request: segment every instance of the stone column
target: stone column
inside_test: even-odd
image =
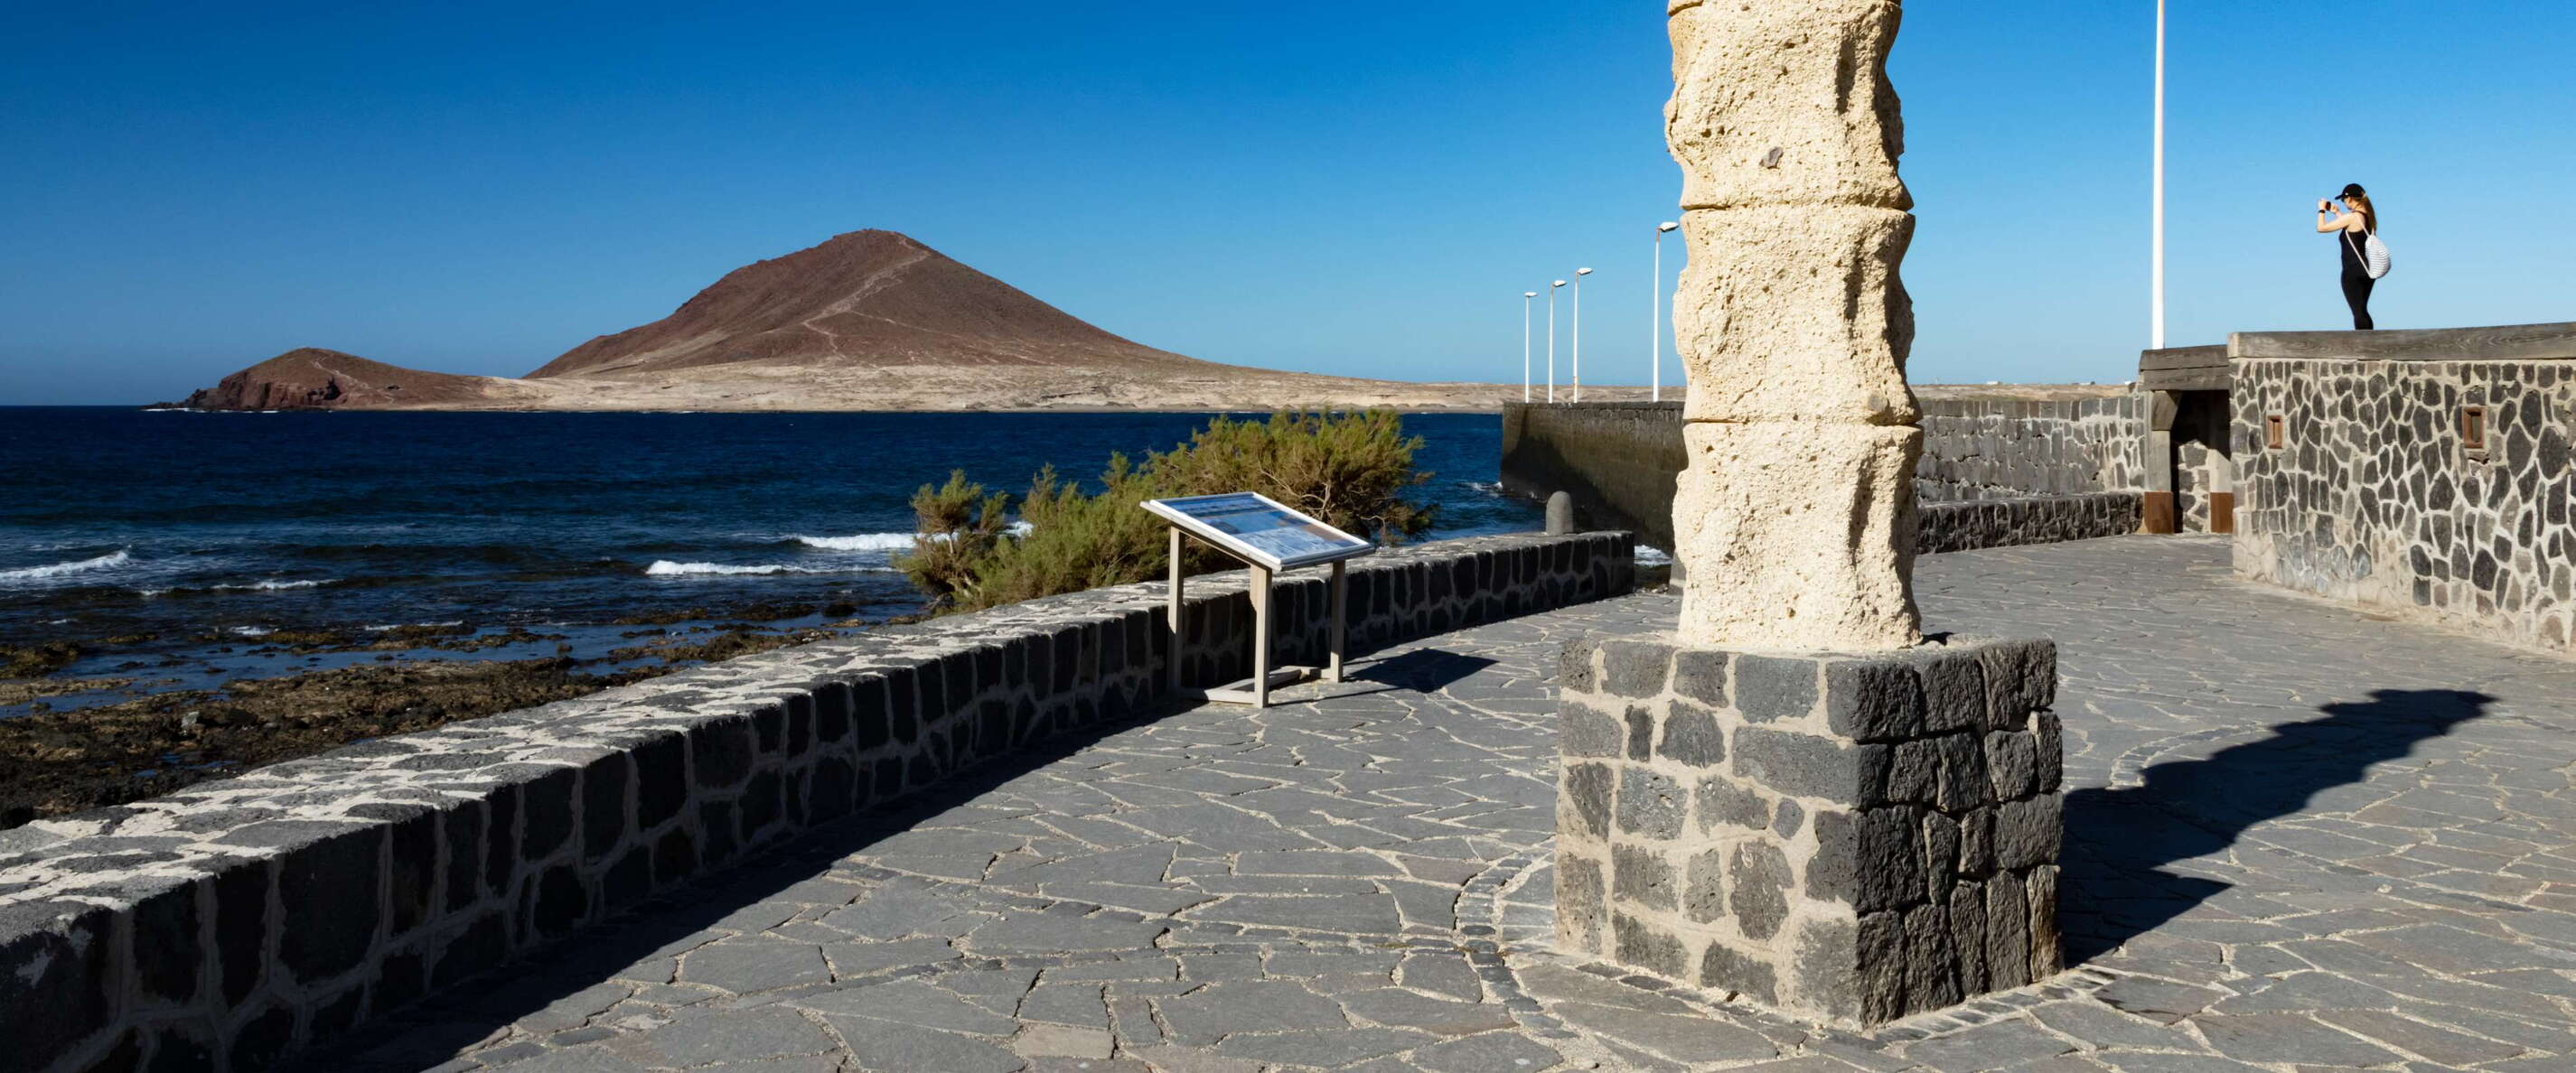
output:
[[[1675,512],[1676,560],[1689,577],[1675,634],[1576,642],[1561,668],[1563,726],[1556,880],[1559,943],[1614,962],[1806,1017],[1873,1024],[2033,982],[2060,969],[2054,904],[2061,825],[2054,647],[2044,641],[1924,639],[1910,589],[1920,413],[1902,372],[1913,323],[1897,270],[1911,233],[1910,197],[1895,171],[1901,140],[1897,101],[1883,70],[1901,10],[1896,0],[1671,0],[1676,89],[1667,114],[1669,144],[1685,175],[1683,206],[1691,259],[1675,301],[1675,334],[1691,374]]]
[[[1911,477],[1922,446],[1918,408],[1903,374],[1914,322],[1897,270],[1913,229],[1910,196],[1895,170],[1902,139],[1898,102],[1883,70],[1901,12],[1894,0],[1674,0],[1669,13],[1676,88],[1667,110],[1668,143],[1684,172],[1683,221],[1690,254],[1674,305],[1676,343],[1689,371],[1685,437],[1691,458],[1677,485],[1675,556],[1689,575],[1678,636],[1684,643],[1796,649],[1879,650],[1906,647],[1920,638],[1910,584],[1914,516]]]

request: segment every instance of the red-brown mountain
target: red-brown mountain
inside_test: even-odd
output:
[[[661,320],[584,343],[529,374],[530,379],[581,376],[633,377],[639,373],[738,363],[852,366],[1037,366],[1133,369],[1157,367],[1202,374],[1225,368],[1141,345],[1109,333],[894,231],[864,230],[839,235],[818,245],[731,271]]]
[[[292,350],[225,377],[213,389],[199,389],[180,405],[196,409],[237,410],[440,407],[481,402],[490,396],[493,378],[428,372],[404,368],[328,349],[306,347]]]
[[[1102,330],[899,233],[870,229],[839,235],[819,245],[733,270],[659,321],[589,340],[520,379],[423,373],[326,350],[298,350],[261,363],[191,397],[187,405],[210,409],[387,408],[547,410],[1018,410],[1063,408],[1253,410],[1315,406],[1490,410],[1515,393],[1491,384],[1420,383],[1320,376],[1206,362],[1145,346]]]

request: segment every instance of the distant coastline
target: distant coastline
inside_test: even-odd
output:
[[[1521,393],[1516,384],[1384,380],[1283,371],[1205,361],[1148,346],[1107,332],[899,233],[871,229],[838,235],[815,246],[732,270],[658,321],[590,339],[519,377],[465,375],[404,367],[321,346],[293,349],[239,370],[177,402],[147,406],[215,411],[354,410],[584,412],[1252,412],[1305,408],[1377,408],[1426,413],[1494,413]],[[1643,397],[1648,388],[1594,388],[1595,398]]]

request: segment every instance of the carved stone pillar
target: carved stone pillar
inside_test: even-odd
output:
[[[2055,912],[2062,809],[2054,647],[2045,641],[1924,639],[1910,589],[1920,414],[1903,372],[1914,325],[1897,271],[1912,231],[1911,200],[1896,172],[1902,127],[1883,67],[1900,18],[1896,0],[1678,0],[1670,7],[1676,87],[1667,115],[1669,144],[1685,175],[1683,206],[1691,259],[1675,301],[1675,334],[1691,374],[1675,518],[1676,559],[1688,577],[1676,633],[1577,641],[1559,672],[1563,723],[1556,876],[1557,934],[1564,947],[1802,1016],[1869,1025],[2035,982],[2061,968]]]
[[[1921,639],[1910,586],[1914,515],[1911,476],[1921,449],[1919,411],[1903,374],[1914,322],[1897,270],[1912,233],[1911,198],[1895,170],[1903,136],[1897,99],[1883,72],[1901,12],[1893,0],[1681,0],[1669,9],[1676,87],[1667,111],[1668,143],[1684,171],[1683,223],[1691,255],[1674,303],[1676,342],[1689,371],[1685,437],[1691,460],[1678,481],[1675,554],[1689,575],[1678,638],[1682,643],[1855,651],[1902,648]]]

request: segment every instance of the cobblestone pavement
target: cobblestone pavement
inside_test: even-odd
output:
[[[1333,698],[1267,711],[1207,706],[995,766],[912,814],[824,833],[764,862],[678,894],[482,989],[369,1031],[367,1048],[318,1058],[327,1069],[501,1068],[517,1073],[692,1068],[940,1073],[1344,1070],[1518,1073],[1555,1069],[1844,1071],[2576,1070],[2576,665],[2235,583],[2221,542],[2170,536],[1955,554],[1925,559],[1918,582],[1931,627],[2060,641],[2069,792],[2063,909],[2073,970],[2042,985],[1858,1035],[1816,1029],[1553,954],[1546,944],[1554,746],[1547,668],[1562,641],[1583,631],[1656,629],[1672,620],[1676,598],[1654,593],[1434,638],[1384,653]]]

